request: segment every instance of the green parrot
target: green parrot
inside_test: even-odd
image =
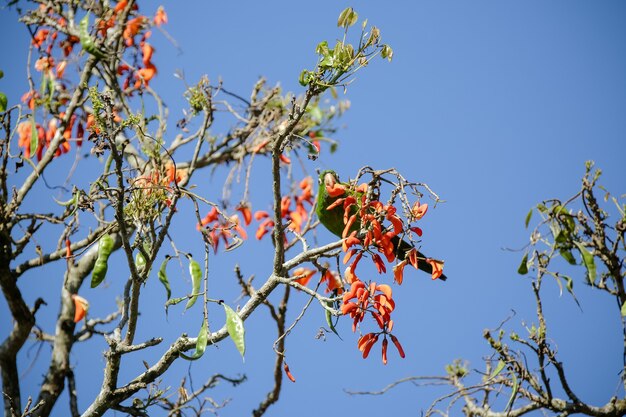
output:
[[[327,191],[327,187],[331,189],[337,184],[340,184],[338,175],[333,170],[324,170],[319,177],[319,187],[316,206],[316,214],[321,223],[331,232],[341,238],[345,226],[344,221],[344,208],[341,204],[330,210],[326,209],[341,196],[332,197]],[[395,235],[391,240],[396,249],[395,254],[399,260],[404,260],[407,254],[414,246]],[[432,274],[432,266],[428,263],[422,260],[428,258],[418,251],[417,254],[419,260],[418,265],[419,269],[429,274]],[[353,230],[360,230],[360,222],[357,220],[350,229]],[[348,184],[344,184],[348,190],[348,193],[359,194],[358,192],[350,191]],[[442,274],[438,279],[447,280],[446,274]],[[355,214],[358,209],[354,205],[353,210]]]

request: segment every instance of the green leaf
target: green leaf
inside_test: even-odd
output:
[[[341,338],[335,327],[333,323],[332,316],[331,312],[329,310],[325,309],[325,315],[326,321],[329,327],[333,333],[335,333],[341,340]],[[327,306],[332,307],[333,306],[333,302],[329,302]]]
[[[30,152],[30,157],[31,157],[35,154],[37,150],[39,145],[39,141],[37,128],[35,120],[34,115],[31,115],[31,131]]]
[[[390,63],[392,60],[393,56],[393,52],[392,48],[388,45],[383,45],[381,52],[381,55],[383,59],[387,59]]]
[[[198,359],[203,356],[204,352],[205,352],[208,341],[208,330],[207,321],[204,319],[199,333],[197,339],[195,351],[191,356],[189,356],[183,353],[179,353],[180,357],[181,357],[187,360],[194,360]]]
[[[512,373],[511,375],[513,382],[513,384],[510,398],[509,399],[505,408],[505,410],[510,410],[513,405],[513,403],[517,394],[519,388],[518,381],[517,377],[515,373]]]
[[[580,303],[577,299],[573,289],[573,284],[574,286],[573,280],[571,277],[564,275],[560,275],[566,282],[566,287],[568,291],[572,296],[577,305],[580,307]]]
[[[577,264],[576,260],[573,255],[569,249],[560,249],[559,253],[568,263],[572,265],[576,265]]]
[[[0,92],[0,112],[5,112],[7,108],[8,102],[6,95],[4,93]]]
[[[305,69],[300,73],[299,80],[299,84],[303,86],[307,86],[309,84],[310,80],[310,71],[309,71]]]
[[[316,48],[316,53],[319,55],[327,55],[329,52],[328,43],[327,41],[323,41],[319,43]]]
[[[0,78],[1,80],[4,76],[4,73],[1,69],[0,71]]]
[[[531,208],[526,216],[525,221],[525,228],[528,228],[528,226],[532,217],[532,216],[534,209],[535,208]]]
[[[597,274],[596,271],[596,267],[593,254],[586,249],[580,242],[574,242],[581,254],[583,260],[583,264],[584,264],[587,270],[587,275],[588,281],[591,285],[595,284]]]
[[[557,234],[555,238],[555,242],[558,243],[562,244],[568,241],[569,239],[569,234],[566,230],[562,229],[560,229]]]
[[[308,108],[308,110],[313,121],[317,122],[321,122],[323,115],[322,111],[321,110],[318,106],[313,106]]]
[[[227,330],[237,349],[243,358],[245,353],[245,331],[242,319],[233,309],[226,304],[222,302],[226,315],[226,322]]]
[[[528,260],[528,252],[526,252],[521,262],[517,272],[522,275],[524,275],[528,273],[528,264],[527,266]]]
[[[357,22],[358,18],[358,14],[354,10],[353,8],[349,7],[341,12],[338,19],[337,26],[347,28],[353,25]]]
[[[506,364],[504,361],[500,360],[492,373],[489,377],[489,379],[493,379],[494,378],[501,373],[501,371],[505,368]]]
[[[192,281],[192,289],[191,296],[185,307],[185,311],[186,310],[193,306],[197,300],[200,289],[202,277],[202,271],[200,265],[196,261],[189,257],[189,270]]]
[[[167,295],[167,299],[169,300],[171,296],[171,288],[168,279],[166,271],[166,267],[170,258],[168,255],[162,263],[158,272],[158,276],[159,280],[163,285],[165,288]]]
[[[621,308],[621,314],[623,317],[626,316],[626,303],[625,301]]]

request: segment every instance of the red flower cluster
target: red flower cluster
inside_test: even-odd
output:
[[[52,56],[54,45],[59,36],[59,31],[55,29],[41,28],[35,34],[32,39],[32,44],[44,54],[35,63],[35,69],[43,73],[50,78],[63,78],[64,72],[67,65],[67,58],[73,50],[74,45],[78,44],[80,41],[78,37],[71,35],[65,35],[65,38],[59,41],[56,45],[62,50],[62,57],[55,67],[55,60]],[[39,8],[50,16],[57,24],[59,28],[64,28],[68,25],[64,18],[55,16],[54,8],[48,8],[42,4]]]
[[[233,230],[237,232],[238,236],[242,239],[247,239],[247,233],[241,225],[240,216],[236,214],[226,217],[221,214],[216,207],[213,207],[205,217],[201,219],[201,223],[197,225],[197,230],[204,229],[216,254],[221,240],[227,248],[232,247],[234,235]],[[244,223],[247,227],[251,220],[247,206],[241,206],[237,209],[243,213]]]
[[[292,197],[288,196],[284,196],[281,200],[281,217],[289,222],[288,228],[299,234],[308,218],[308,212],[305,203],[308,203],[309,209],[314,205],[313,184],[312,177],[305,177],[299,184],[300,194]],[[257,211],[254,215],[255,220],[262,221],[259,226],[256,233],[256,238],[260,240],[263,236],[273,230],[274,222],[266,211]],[[296,207],[292,210],[292,201]]]
[[[356,275],[356,268],[364,254],[369,254],[376,269],[379,274],[386,273],[387,269],[384,259],[389,263],[396,261],[397,240],[412,232],[422,236],[422,230],[417,227],[406,227],[402,219],[398,216],[396,207],[391,204],[384,204],[377,200],[368,201],[367,194],[368,188],[365,183],[350,191],[347,185],[336,182],[326,188],[328,195],[337,198],[326,210],[343,209],[343,236],[344,265],[351,261],[345,272],[346,281],[351,285],[350,290],[344,293],[341,310],[344,315],[349,315],[353,321],[352,329],[354,333],[366,316],[371,316],[381,331],[364,334],[358,341],[358,347],[365,359],[382,334],[383,335],[382,354],[383,363],[387,364],[387,355],[388,337],[392,340],[402,358],[406,356],[397,338],[391,334],[393,323],[391,315],[395,308],[391,288],[385,284],[378,285],[374,282],[367,284]],[[402,284],[404,267],[409,263],[417,270],[419,261],[427,262],[433,267],[432,278],[437,279],[442,273],[443,263],[432,259],[420,259],[416,249],[411,249],[403,260],[393,266],[394,282]],[[420,205],[418,201],[410,210],[408,223],[419,220],[427,213],[428,204]]]
[[[31,158],[31,148],[34,144],[34,151],[39,161],[43,154],[43,150],[48,147],[55,136],[60,122],[57,118],[51,118],[48,123],[47,129],[44,129],[40,124],[36,124],[31,121],[25,121],[20,123],[17,128],[18,136],[18,146],[22,148],[24,157]],[[60,145],[56,150],[55,157],[68,152],[71,148],[70,141],[76,141],[77,146],[81,147],[84,134],[83,122],[78,122],[74,137],[72,133],[77,118],[74,114],[70,119],[68,125],[64,131],[63,135],[63,139]],[[36,137],[33,136],[33,125],[36,129]],[[62,112],[59,117],[65,117]]]
[[[321,278],[321,282],[325,282],[326,284],[325,292],[336,291],[337,294],[341,294],[344,292],[343,283],[337,273],[327,269]],[[297,279],[293,280],[303,286],[307,286],[311,279],[317,272],[316,270],[304,267],[299,267],[292,271],[292,277]]]
[[[370,315],[380,328],[380,332],[371,332],[360,337],[357,343],[358,348],[363,354],[363,358],[367,358],[372,347],[378,340],[380,335],[383,335],[382,354],[383,363],[387,364],[387,336],[391,338],[401,357],[404,358],[405,354],[397,338],[391,334],[393,327],[393,321],[390,316],[395,308],[395,303],[392,297],[392,291],[391,287],[385,284],[377,285],[374,281],[367,286],[361,280],[357,280],[352,283],[349,291],[344,293],[343,298],[343,303],[341,310],[344,315],[349,315],[353,320],[352,331],[356,331],[357,326],[362,322],[365,316]]]

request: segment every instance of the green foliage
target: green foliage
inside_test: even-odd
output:
[[[596,284],[596,278],[597,276],[595,263],[593,254],[586,249],[581,242],[574,242],[580,253],[582,257],[583,263],[587,270],[587,276],[588,282],[592,285]]]
[[[300,73],[299,82],[302,86],[308,86],[314,91],[321,92],[328,88],[340,85],[346,86],[349,82],[349,78],[359,69],[367,65],[376,55],[380,54],[382,58],[391,61],[394,52],[389,45],[382,44],[379,29],[373,26],[367,31],[367,20],[363,22],[361,33],[357,44],[352,44],[346,40],[348,29],[358,21],[358,15],[351,7],[341,11],[338,21],[338,26],[344,28],[345,32],[343,39],[337,41],[331,49],[327,41],[323,41],[318,44],[315,50],[319,57],[317,65],[314,70],[305,69]]]
[[[452,364],[445,365],[445,370],[447,374],[452,377],[458,378],[460,379],[464,377],[469,373],[468,364],[460,359],[455,359]]]
[[[0,112],[5,112],[7,108],[8,102],[6,95],[2,92],[0,92]]]
[[[522,275],[524,275],[528,273],[528,253],[525,253],[519,266],[517,272]]]
[[[203,76],[197,85],[189,87],[185,92],[184,96],[189,103],[193,115],[197,114],[203,111],[211,111],[211,89],[207,78]]]

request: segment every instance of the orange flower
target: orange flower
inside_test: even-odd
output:
[[[156,67],[152,63],[148,63],[145,68],[141,68],[136,71],[135,76],[137,80],[135,83],[135,88],[140,88],[142,84],[148,85],[150,80],[156,75],[157,71]]]
[[[38,59],[35,63],[34,68],[38,71],[42,72],[47,75],[49,75],[55,64],[54,59],[51,57],[43,57]]]
[[[396,347],[398,351],[401,358],[405,358],[405,353],[400,343],[397,338],[393,335],[390,335],[390,337],[392,341]]]
[[[204,218],[201,219],[201,223],[197,225],[197,229],[199,230],[210,223],[215,221],[218,219],[219,215],[218,211],[216,207],[212,207],[212,208],[207,214]]]
[[[30,110],[34,110],[36,102],[36,99],[39,98],[39,94],[35,91],[31,90],[26,93],[21,97],[21,101],[24,103],[28,103],[28,106]]]
[[[338,197],[344,195],[346,191],[346,186],[342,184],[336,182],[329,186],[326,186],[326,190],[329,196],[332,197]]]
[[[24,157],[28,159],[32,158],[31,151],[32,127],[32,121],[26,121],[20,123],[17,128],[18,136],[18,146],[23,149]],[[38,124],[36,125],[37,135],[37,139],[38,145],[35,151],[40,159],[42,153],[45,140],[45,132],[41,126]]]
[[[237,208],[236,210],[238,210],[242,215],[244,219],[244,224],[247,226],[251,223],[252,219],[252,215],[249,204],[244,203],[240,203]]]
[[[386,273],[386,268],[384,263],[381,257],[377,254],[373,254],[372,256],[372,260],[379,274],[384,273]]]
[[[422,218],[426,213],[428,209],[428,204],[426,204],[420,205],[419,201],[415,202],[411,210],[411,217],[412,217],[411,221],[418,220]]]
[[[56,74],[57,78],[63,78],[64,72],[66,68],[67,64],[67,61],[65,60],[61,61],[56,65]]]
[[[126,26],[123,32],[123,37],[127,46],[132,46],[134,43],[134,36],[137,35],[143,26],[146,19],[145,16],[138,16],[138,17],[131,19],[127,22]]]
[[[430,259],[426,259],[426,262],[430,264],[432,267],[432,279],[434,280],[438,278],[442,275],[443,271],[444,262],[437,260],[432,259],[428,258]]]
[[[263,149],[269,142],[269,140],[265,140],[260,143],[253,148],[253,153],[257,153]]]
[[[346,281],[350,284],[354,283],[355,282],[360,282],[358,278],[354,272],[353,269],[352,265],[346,268],[345,273]]]
[[[325,280],[327,285],[326,292],[337,291],[337,294],[342,294],[344,290],[343,289],[343,283],[339,275],[335,271],[326,270],[322,279],[324,282]]]
[[[290,211],[291,201],[290,197],[286,196],[283,196],[281,200],[281,217],[283,217],[283,218],[287,217]]]
[[[313,182],[312,178],[310,176],[306,177],[300,182],[299,186],[302,191],[302,193],[300,197],[301,201],[306,201],[310,203],[311,204],[313,204]]]
[[[175,183],[177,184],[186,180],[188,175],[187,169],[177,169],[174,163],[170,161],[165,165],[166,173],[166,177],[164,183],[164,185]]]
[[[362,355],[364,359],[367,358],[371,349],[376,343],[379,337],[379,335],[373,333],[369,333],[364,335],[358,340],[357,345],[359,350],[364,354]]]
[[[160,26],[163,24],[168,23],[168,18],[163,6],[159,6],[155,15],[154,19],[154,23],[156,26]]]
[[[269,218],[268,218],[262,222],[259,226],[257,230],[255,235],[257,240],[258,240],[262,239],[264,235],[268,233],[273,229],[274,225],[274,221]]]
[[[295,269],[293,272],[292,277],[301,277],[293,280],[296,282],[303,286],[307,286],[312,277],[316,274],[316,272],[318,271],[303,267],[302,267]]]
[[[32,40],[32,44],[37,47],[41,47],[47,38],[50,31],[47,29],[39,29],[35,35]]]
[[[229,217],[232,226],[242,239],[247,239],[247,232],[240,225],[239,215],[235,214]]]
[[[153,55],[154,51],[154,49],[150,44],[146,42],[142,42],[141,45],[142,56],[142,60],[145,66],[147,66],[151,64],[151,59]]]
[[[385,366],[387,363],[387,355],[388,339],[386,338],[384,338],[382,344],[382,361]]]
[[[401,285],[403,281],[403,274],[404,268],[408,262],[407,259],[406,259],[401,262],[394,266],[393,265],[394,280],[397,284]]]
[[[298,233],[300,233],[303,222],[304,224],[304,219],[302,215],[297,211],[293,211],[289,213],[290,220],[291,220],[289,225],[288,228]]]
[[[84,318],[89,308],[89,304],[87,300],[80,296],[76,294],[72,294],[71,298],[74,302],[75,308],[74,322],[77,323]]]
[[[290,371],[288,364],[285,361],[283,365],[283,366],[285,373],[290,381],[295,383],[296,381],[295,377],[294,377]]]
[[[356,236],[357,231],[354,231],[343,241],[342,248],[345,253],[352,246],[356,244],[360,244],[361,242]]]
[[[417,227],[411,227],[410,230],[414,232],[420,237],[421,237],[423,233],[421,228]]]
[[[66,238],[65,245],[66,243],[66,258],[68,259],[72,257],[71,244],[71,242],[69,238]]]

